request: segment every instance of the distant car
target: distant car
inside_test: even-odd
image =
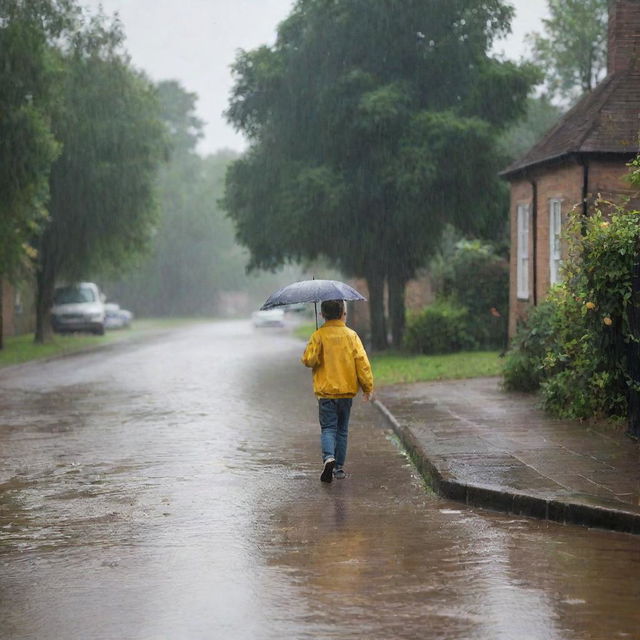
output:
[[[53,330],[59,333],[85,331],[99,335],[103,335],[105,330],[105,316],[104,297],[95,283],[87,282],[82,282],[56,288],[54,294],[54,303],[50,315]]]
[[[105,303],[105,329],[111,329],[126,328],[130,326],[134,315],[128,310],[121,309],[119,304],[115,303]]]
[[[285,312],[290,313],[304,313],[308,311],[308,306],[303,303],[293,303],[295,304],[286,305],[284,308]]]
[[[252,313],[252,320],[253,326],[257,328],[270,327],[285,327],[285,313],[282,309],[276,308],[278,309],[273,309],[261,311],[256,311]]]

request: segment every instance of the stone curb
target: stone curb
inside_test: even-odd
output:
[[[429,456],[410,429],[400,423],[381,401],[375,399],[374,404],[386,419],[403,444],[420,473],[432,489],[440,496],[472,506],[562,523],[568,523],[640,535],[640,513],[557,499],[551,499],[533,494],[504,490],[493,487],[461,482],[453,475],[439,469]]]

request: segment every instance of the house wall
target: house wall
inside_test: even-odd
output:
[[[540,172],[536,178],[538,183],[537,224],[537,253],[536,257],[537,277],[536,301],[541,301],[549,291],[551,274],[550,263],[550,204],[552,199],[561,199],[561,207],[562,225],[564,229],[568,213],[576,206],[582,206],[583,173],[583,167],[575,163]]]
[[[544,299],[550,288],[550,205],[551,199],[560,199],[563,228],[570,210],[577,206],[581,207],[584,172],[583,166],[574,161],[559,165],[553,165],[533,171],[525,178],[514,179],[511,183],[510,221],[511,227],[510,288],[509,335],[514,336],[518,323],[526,316],[528,308]],[[604,160],[588,159],[589,170],[587,195],[590,211],[599,195],[610,201],[619,203],[634,196],[634,192],[625,178],[629,170],[623,160]],[[530,220],[537,223],[535,242],[536,247],[535,262],[533,258],[534,228],[529,228],[529,273],[530,297],[526,300],[519,300],[517,296],[517,208],[519,204],[529,204],[532,212]],[[537,187],[537,211],[533,214],[533,182]],[[565,257],[566,246],[562,248]],[[535,281],[535,297],[533,289]]]
[[[592,160],[589,164],[589,193],[592,198],[596,197],[600,195],[606,200],[610,200],[619,203],[622,198],[631,198],[636,192],[625,179],[629,172],[629,169],[626,164],[619,161]]]
[[[510,222],[511,230],[509,335],[514,336],[518,323],[525,317],[530,306],[539,302],[545,297],[550,287],[550,204],[553,199],[561,200],[561,213],[563,225],[569,212],[577,205],[581,206],[583,179],[583,169],[576,161],[561,165],[557,165],[532,172],[529,176],[512,181],[511,188]],[[517,298],[517,207],[522,204],[529,204],[530,210],[529,247],[529,298],[525,300]],[[534,184],[537,196],[534,210]]]

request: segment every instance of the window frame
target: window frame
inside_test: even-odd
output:
[[[516,291],[518,300],[529,300],[530,296],[529,269],[530,271],[529,250],[529,242],[531,219],[531,207],[530,203],[518,203],[516,209],[516,228],[517,232],[516,245]]]
[[[562,198],[551,198],[549,201],[549,282],[551,287],[561,281],[562,253],[562,245],[561,241],[562,227]]]

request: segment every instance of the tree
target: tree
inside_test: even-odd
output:
[[[546,72],[546,80],[550,93],[572,103],[583,94],[593,90],[606,71],[607,57],[607,34],[608,0],[548,0],[549,18],[543,20],[545,35],[533,33],[528,36],[532,46],[534,60]]]
[[[98,16],[74,33],[70,48],[64,55],[65,70],[61,106],[53,115],[52,124],[55,137],[62,143],[62,153],[52,167],[50,182],[49,220],[38,244],[39,260],[37,278],[37,320],[36,341],[42,342],[49,329],[47,319],[57,278],[79,279],[106,267],[121,267],[144,247],[155,221],[154,188],[158,167],[166,152],[164,129],[160,121],[155,90],[149,81],[130,67],[128,58],[122,48],[123,38],[118,22],[108,23],[103,16]]]
[[[513,161],[525,154],[559,119],[564,114],[560,107],[552,103],[547,95],[540,96],[530,96],[527,101],[527,108],[526,115],[507,129],[501,137],[501,145],[504,155]]]
[[[58,60],[51,42],[72,24],[75,16],[74,4],[61,0],[36,0],[29,2],[18,0],[0,0],[0,130],[0,349],[3,341],[2,312],[2,283],[5,276],[12,277],[23,262],[34,254],[30,243],[45,220],[50,166],[61,150],[51,131],[49,115],[56,97],[55,85],[59,71]]]
[[[133,305],[138,314],[162,316],[188,316],[210,314],[215,311],[217,295],[220,290],[238,288],[243,274],[244,256],[234,240],[232,226],[219,207],[218,201],[222,195],[226,167],[238,155],[230,151],[222,151],[206,158],[201,157],[196,150],[197,141],[202,137],[203,123],[194,115],[197,96],[184,90],[177,81],[165,81],[158,84],[161,115],[169,133],[170,160],[160,171],[158,183],[159,218],[149,254],[142,257],[136,269],[119,281],[111,285],[110,291],[125,303]]]
[[[300,0],[279,29],[276,45],[240,53],[234,67],[236,81],[227,115],[230,121],[250,138],[250,151],[228,171],[224,204],[236,225],[238,240],[252,251],[250,267],[271,269],[289,261],[324,256],[346,273],[367,278],[374,348],[384,348],[387,342],[383,300],[384,284],[388,283],[394,343],[400,345],[404,326],[404,285],[428,259],[447,220],[469,232],[486,233],[504,213],[504,192],[495,175],[504,162],[495,146],[498,132],[523,113],[526,95],[537,76],[530,66],[499,61],[487,55],[494,38],[508,31],[512,10],[500,0],[405,0],[329,2],[322,0]]]

